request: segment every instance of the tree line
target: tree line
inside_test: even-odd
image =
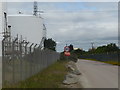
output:
[[[92,48],[87,51],[84,50],[79,48],[75,50],[74,51],[74,47],[71,43],[68,47],[70,48],[70,52],[73,54],[81,55],[88,54],[98,54],[107,53],[111,53],[120,51],[119,47],[114,43],[110,43],[110,44],[105,45],[97,47],[98,48]],[[49,39],[45,39],[44,44],[44,45],[45,50],[47,48],[48,49],[52,49],[50,50],[56,51],[56,45],[57,45],[55,41],[51,38],[47,38]],[[63,50],[62,54],[64,52]]]
[[[97,47],[98,48],[93,48],[88,50],[88,51],[83,50],[79,48],[76,50],[72,50],[71,53],[78,55],[76,56],[85,55],[94,54],[98,54],[111,53],[118,53],[120,50],[118,46],[114,43],[110,43],[110,44],[105,45]]]
[[[106,45],[105,45],[97,47],[98,48],[94,48],[94,47],[90,49],[87,51],[84,50],[79,48],[78,49],[74,49],[74,46],[71,44],[68,46],[70,50],[68,51],[72,54],[71,55],[69,58],[73,60],[74,60],[82,55],[98,54],[111,53],[118,53],[120,50],[120,49],[115,43],[111,43]],[[49,49],[55,51],[56,51],[56,45],[57,45],[55,41],[51,38],[47,38],[49,39],[45,39],[44,44],[44,49]],[[67,58],[64,56],[64,52],[65,51],[61,52],[61,60],[65,60]]]

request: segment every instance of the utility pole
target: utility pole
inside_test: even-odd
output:
[[[94,42],[91,43],[92,47],[92,51],[94,48]]]
[[[67,47],[67,44],[66,45]]]

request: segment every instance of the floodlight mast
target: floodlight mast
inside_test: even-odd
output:
[[[38,11],[38,5],[37,1],[34,1],[34,8],[33,15],[36,16],[38,15],[38,12],[40,16],[40,13],[43,13],[43,11]]]
[[[34,14],[33,15],[37,16],[38,8],[37,1],[34,1]]]

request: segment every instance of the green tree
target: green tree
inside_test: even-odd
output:
[[[111,43],[109,44],[108,44],[106,48],[107,48],[107,52],[114,52],[119,50],[119,48],[115,45],[117,44]]]
[[[52,41],[52,38],[48,38],[50,39],[45,39],[44,44],[44,48],[50,49],[56,51],[56,43],[53,39]]]
[[[72,55],[77,57],[77,58],[81,57],[79,56],[82,55],[86,53],[85,51],[79,48],[77,49],[72,51],[71,54]]]
[[[106,45],[97,47],[97,49],[95,49],[95,50],[91,52],[92,51],[89,51],[89,55],[91,53],[106,53],[113,52],[117,52],[119,49],[116,45],[115,43],[111,43],[109,44],[105,46]]]
[[[69,46],[70,49],[70,53],[73,49],[73,45],[71,43]]]

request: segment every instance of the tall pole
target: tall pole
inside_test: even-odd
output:
[[[34,5],[33,10],[34,8],[33,15],[36,16],[38,15],[40,18],[40,13],[43,13],[43,11],[38,11],[38,5],[37,1],[34,1]],[[39,12],[39,16],[38,14]]]
[[[36,0],[34,3],[34,14],[33,15],[37,16],[38,8]]]
[[[94,42],[91,43],[92,47],[92,51],[94,48]]]

